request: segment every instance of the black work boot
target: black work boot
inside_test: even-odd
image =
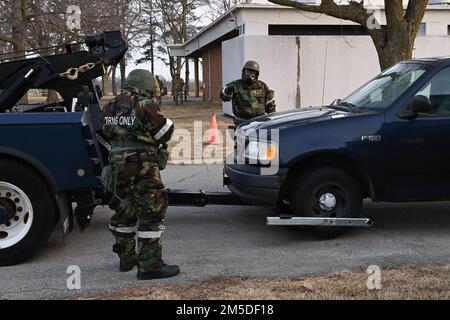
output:
[[[140,280],[149,280],[154,279],[167,278],[175,276],[179,274],[180,270],[178,266],[176,265],[168,265],[164,264],[160,269],[152,272],[144,272],[138,271],[137,275],[137,279]]]
[[[131,259],[123,260],[121,258],[120,263],[120,272],[127,272],[132,270],[138,263],[137,259],[135,258]]]

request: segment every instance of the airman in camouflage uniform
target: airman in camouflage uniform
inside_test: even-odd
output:
[[[159,80],[158,76],[155,76],[154,83],[155,83],[154,88],[154,99],[158,101],[159,103],[161,100],[161,84]],[[161,103],[158,104],[161,105]]]
[[[272,113],[276,111],[276,108],[274,96],[274,91],[269,89],[267,85],[258,79],[260,71],[260,68],[258,63],[254,61],[247,61],[243,68],[241,79],[231,82],[224,87],[220,95],[221,99],[226,102],[232,100],[233,114],[236,116],[243,119],[249,119],[263,115],[267,113]]]
[[[158,75],[155,76],[155,81],[158,87],[158,91],[156,95],[155,93],[155,98],[160,106],[162,105],[163,88],[163,84]]]
[[[175,78],[173,81],[173,90],[174,101],[177,106],[178,102],[178,100],[179,98],[182,105],[183,103],[183,94],[184,84],[185,86],[184,80],[179,76],[181,75],[177,74],[176,73]]]
[[[114,194],[115,201],[110,202],[116,213],[112,216],[109,227],[116,240],[113,251],[117,253],[120,259],[120,271],[130,271],[137,263],[138,267],[138,279],[143,280],[170,277],[179,273],[179,266],[170,266],[163,263],[162,256],[162,247],[160,238],[165,229],[164,225],[165,213],[168,204],[168,200],[160,174],[160,170],[164,169],[168,157],[167,143],[171,138],[174,127],[172,121],[163,116],[159,107],[154,99],[155,79],[151,73],[145,70],[133,70],[127,79],[124,91],[103,108],[100,120],[104,134],[111,144],[110,163],[104,175],[104,182],[107,189]],[[136,253],[136,235],[138,244],[138,253]]]

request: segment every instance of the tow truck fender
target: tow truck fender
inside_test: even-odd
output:
[[[0,146],[0,158],[11,158],[23,162],[40,174],[48,186],[52,194],[54,195],[55,203],[58,209],[59,225],[60,225],[64,241],[66,237],[73,229],[73,213],[70,199],[68,196],[67,192],[59,191],[55,180],[48,169],[38,160],[30,155],[19,150]]]

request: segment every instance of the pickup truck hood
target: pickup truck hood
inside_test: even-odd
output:
[[[296,126],[304,124],[346,117],[355,115],[354,113],[332,109],[327,107],[315,107],[311,108],[298,110],[297,109],[288,111],[275,113],[256,118],[251,122],[244,123],[240,128],[245,131],[247,130],[270,129],[281,129],[285,127]]]

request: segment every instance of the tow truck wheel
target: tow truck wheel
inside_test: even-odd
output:
[[[362,198],[361,189],[357,181],[349,174],[343,170],[335,167],[327,166],[312,169],[301,176],[291,196],[291,206],[297,216],[308,217],[359,218],[362,210]],[[313,231],[320,236],[326,238],[330,238],[335,237],[346,232],[349,228],[341,227],[328,227],[319,226],[313,227]]]
[[[46,184],[42,179],[35,171],[28,167],[19,163],[8,160],[0,160],[0,266],[14,265],[22,262],[31,256],[48,238],[56,225],[57,217],[57,210],[51,193]]]

